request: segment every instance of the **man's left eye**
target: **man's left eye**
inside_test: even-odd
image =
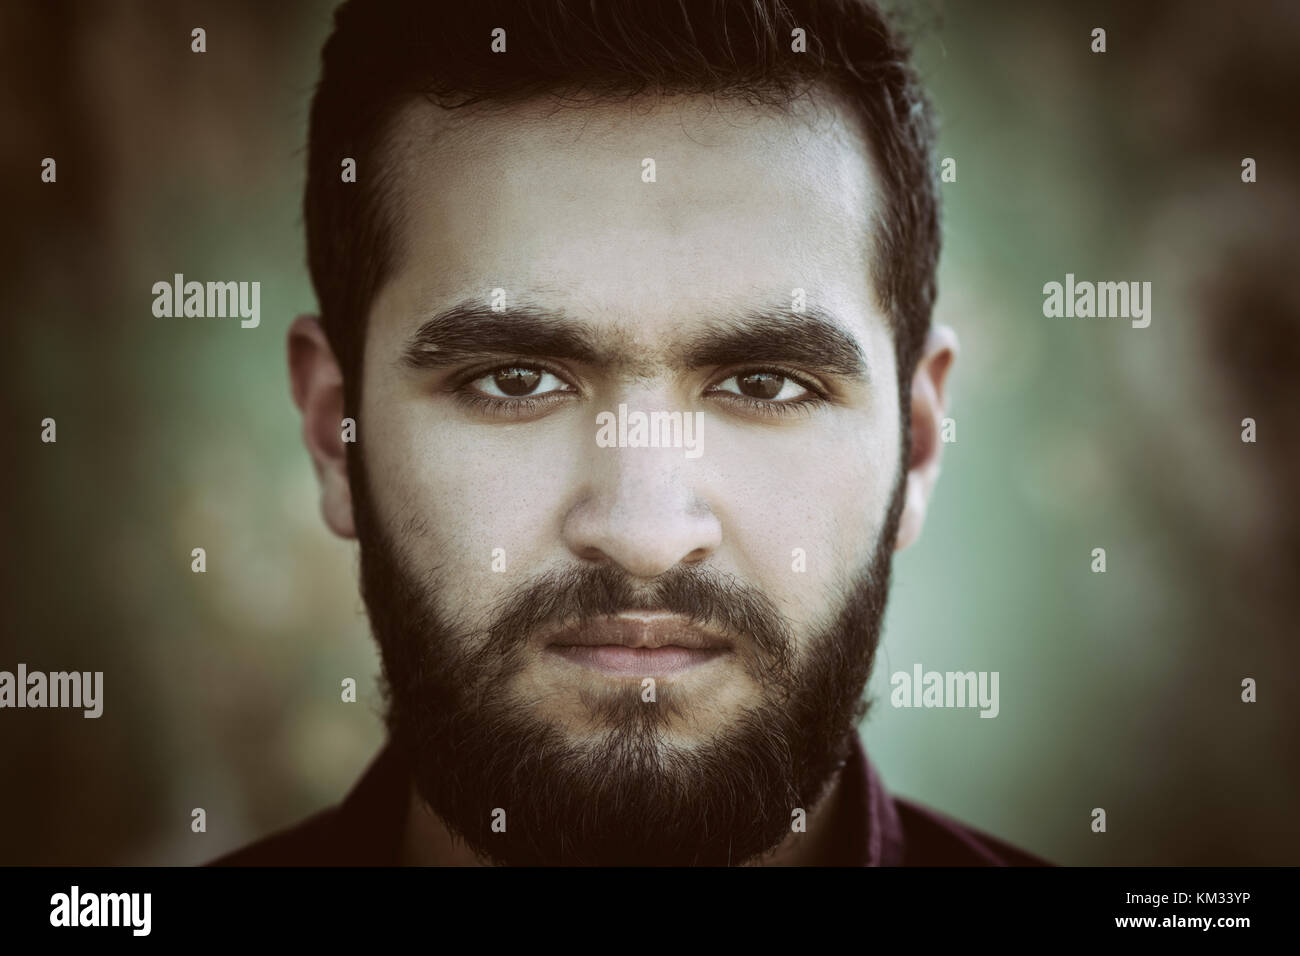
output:
[[[541,368],[522,366],[500,367],[468,384],[489,397],[505,399],[535,397],[557,391],[569,391],[568,385],[557,376]]]
[[[773,371],[756,371],[732,376],[716,385],[714,390],[729,392],[748,398],[765,401],[780,402],[791,401],[812,395],[809,389],[789,376]]]

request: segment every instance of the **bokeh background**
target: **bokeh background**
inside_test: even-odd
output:
[[[946,236],[937,319],[956,327],[963,346],[952,384],[956,432],[921,543],[901,555],[863,736],[889,787],[1063,864],[1300,864],[1300,705],[1297,700],[1300,557],[1300,293],[1296,287],[1300,6],[1287,1],[1115,3],[909,4],[921,69],[943,121],[939,155],[957,159],[958,181],[944,185]],[[79,711],[0,710],[0,864],[199,863],[338,801],[382,743],[374,651],[356,584],[355,550],[325,531],[285,372],[284,335],[293,316],[313,308],[300,215],[307,108],[333,3],[11,0],[0,6],[4,133],[0,142],[3,461],[0,669],[104,670],[105,716],[86,721]],[[892,710],[888,675],[919,662],[927,669],[999,671],[1002,713],[991,721],[970,710]],[[260,280],[262,324],[153,318],[151,285],[178,272],[196,279]],[[1044,319],[1042,285],[1070,272],[1080,279],[1152,281],[1153,321]],[[360,702],[339,702],[341,677],[358,678]],[[43,157],[57,158],[58,184],[39,182]],[[207,548],[208,573],[192,574],[190,550]],[[1092,548],[1107,548],[1108,573],[1090,572]],[[1107,29],[1108,52],[1090,53],[1090,30]],[[1258,703],[1240,702],[1242,678],[1258,680]],[[189,52],[194,26],[207,29],[207,53]],[[1258,183],[1241,183],[1242,158],[1257,159]],[[56,418],[58,443],[40,442],[40,421]],[[1092,807],[1107,809],[1107,833],[1090,831]],[[1258,421],[1258,443],[1240,441],[1242,418]],[[192,808],[207,810],[207,833],[190,832]]]

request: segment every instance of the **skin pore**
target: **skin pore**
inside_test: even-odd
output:
[[[792,675],[806,675],[817,637],[827,633],[877,548],[900,549],[916,539],[938,470],[945,381],[957,347],[950,329],[935,328],[911,384],[911,457],[904,463],[893,337],[870,282],[869,243],[881,199],[863,130],[830,96],[777,109],[684,95],[560,108],[542,99],[483,114],[452,115],[422,101],[405,107],[393,123],[385,159],[392,164],[397,256],[369,311],[358,422],[372,513],[402,568],[472,654],[511,597],[550,574],[604,566],[646,592],[685,568],[761,596],[774,617]],[[652,737],[661,754],[698,752],[762,703],[778,707],[772,648],[730,633],[725,648],[699,664],[657,678],[662,701]],[[579,750],[609,738],[608,703],[641,692],[640,678],[611,675],[553,652],[540,630],[510,648],[514,665],[493,692]],[[339,421],[343,416],[341,372],[315,316],[297,320],[288,337],[294,395],[321,483],[324,520],[343,538],[358,534]],[[704,412],[700,456],[690,459],[680,447],[602,447],[596,442],[598,412]],[[404,849],[407,863],[472,863],[483,857],[457,838],[413,788]],[[808,833],[793,834],[750,862],[805,863],[824,858],[840,788],[833,776],[809,812]],[[896,488],[903,507],[893,543],[880,541]],[[649,609],[623,616],[639,623],[681,619]],[[791,310],[793,289],[806,290],[807,311]],[[643,182],[644,158],[655,160],[655,182]],[[504,309],[493,310],[493,289],[504,289]],[[504,554],[505,572],[494,570],[494,548]]]

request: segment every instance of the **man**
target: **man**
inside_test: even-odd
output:
[[[892,28],[864,0],[770,0],[448,3],[351,0],[338,9],[311,115],[306,213],[310,264],[322,315],[298,318],[289,334],[289,369],[329,528],[360,543],[362,589],[383,662],[390,743],[343,805],[220,863],[780,864],[1020,864],[1037,859],[886,793],[856,735],[887,594],[891,554],[916,540],[940,464],[939,430],[956,337],[930,323],[939,240],[929,113]]]

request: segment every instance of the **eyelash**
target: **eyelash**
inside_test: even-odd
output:
[[[526,419],[532,417],[544,408],[555,404],[559,395],[568,395],[572,393],[557,393],[539,398],[524,398],[505,400],[462,389],[456,392],[454,396],[457,402],[464,407],[474,411],[484,413],[492,417],[504,419]]]
[[[508,400],[485,395],[470,388],[472,383],[496,371],[513,368],[529,369],[549,373],[575,388],[565,375],[553,367],[531,360],[527,362],[498,364],[466,373],[458,378],[451,388],[453,398],[465,408],[502,419],[526,419],[549,406],[568,400],[574,392],[551,392],[539,397],[524,397]],[[788,379],[810,393],[808,397],[782,402],[767,401],[731,392],[716,391],[716,384],[704,393],[723,397],[723,401],[765,417],[780,418],[807,414],[814,408],[825,404],[828,400],[823,390],[799,374],[779,366],[768,365],[752,367],[734,371],[720,380],[718,384],[727,380],[761,372],[775,373]]]
[[[504,399],[482,394],[470,388],[473,382],[497,371],[514,368],[534,370],[552,374],[574,388],[567,375],[554,367],[533,360],[516,362],[498,363],[461,374],[450,386],[453,398],[465,408],[497,418],[506,419],[526,419],[548,407],[570,399],[575,392],[551,392],[541,396]]]
[[[724,401],[742,407],[765,417],[780,418],[802,415],[806,417],[812,409],[827,404],[828,398],[824,391],[799,373],[777,365],[766,365],[739,369],[720,379],[718,384],[732,378],[738,378],[761,372],[775,373],[795,383],[809,393],[808,397],[781,402],[767,401],[736,393],[708,390],[706,394],[722,396]]]

